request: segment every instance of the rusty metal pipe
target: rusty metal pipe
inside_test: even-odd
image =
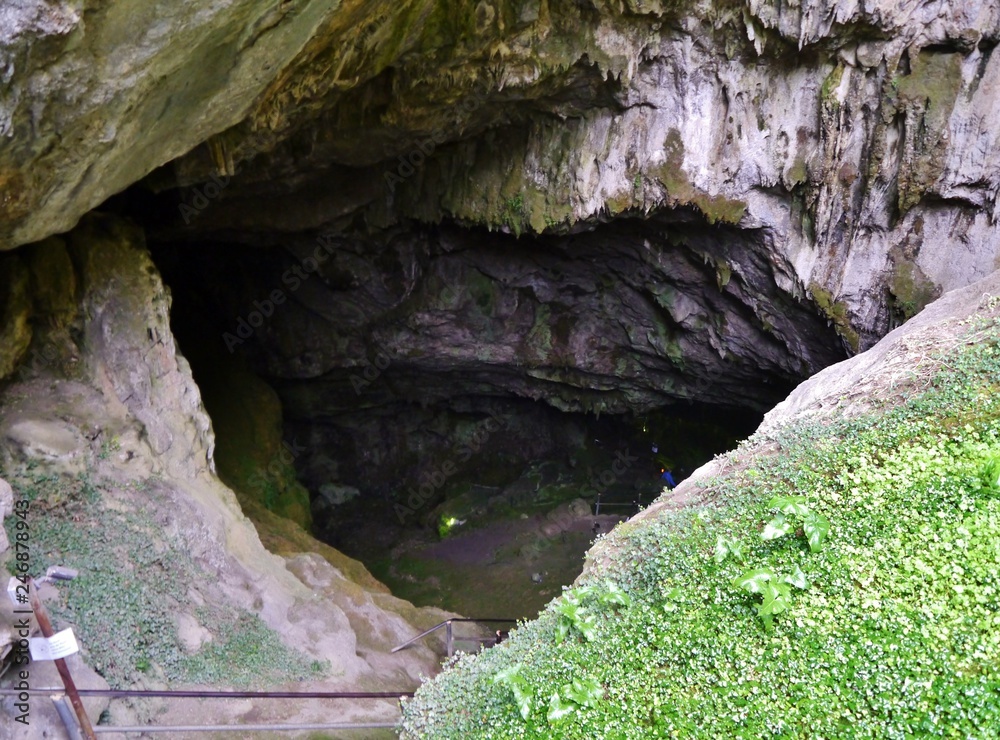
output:
[[[77,716],[82,734],[88,740],[97,740],[94,730],[87,715],[78,691],[65,660],[61,658],[54,661],[57,670],[64,685],[66,693],[72,705]],[[30,603],[42,634],[47,638],[51,638],[55,633],[48,616],[37,594],[37,587],[34,579],[29,576],[28,579]]]

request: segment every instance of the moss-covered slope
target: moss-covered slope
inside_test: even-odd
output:
[[[656,510],[620,527],[596,547],[585,575],[534,622],[523,625],[505,645],[476,657],[465,657],[420,691],[405,710],[404,738],[894,737],[993,737],[1000,722],[1000,624],[1000,403],[995,394],[1000,371],[1000,302],[984,293],[994,282],[966,294],[975,310],[891,339],[897,353],[887,352],[865,375],[873,384],[862,403],[845,395],[839,414],[835,397],[780,425],[768,424],[737,451],[716,461]]]

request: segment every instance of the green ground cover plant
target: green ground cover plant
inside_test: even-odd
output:
[[[752,438],[731,457],[730,471],[707,484],[710,504],[663,512],[651,520],[621,525],[610,537],[605,554],[576,588],[551,603],[535,621],[520,625],[502,645],[479,654],[460,657],[405,705],[402,738],[992,738],[1000,735],[1000,334],[995,324],[980,319],[959,349],[937,359],[936,369],[877,401],[877,408],[857,418],[792,424],[771,438]],[[604,608],[580,598],[579,588],[606,589],[611,582],[627,599]]]

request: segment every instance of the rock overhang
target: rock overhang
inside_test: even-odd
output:
[[[203,268],[219,296],[203,313],[221,317],[219,327],[296,405],[301,383],[316,382],[335,409],[358,399],[353,376],[383,356],[389,363],[376,380],[386,401],[436,401],[473,392],[543,400],[563,410],[634,412],[684,399],[765,409],[796,381],[871,343],[940,292],[982,275],[997,257],[994,219],[996,150],[980,115],[995,101],[993,49],[1000,13],[994,2],[923,6],[907,19],[884,5],[861,8],[820,1],[793,6],[721,1],[620,8],[564,3],[420,3],[402,8],[371,1],[321,8],[315,2],[261,10],[233,1],[211,14],[149,15],[143,49],[114,37],[119,12],[107,8],[57,30],[33,20],[36,36],[9,34],[4,48],[24,69],[23,97],[43,73],[32,68],[44,46],[68,68],[82,55],[131,61],[135,90],[125,93],[115,66],[107,79],[46,73],[53,97],[30,135],[26,107],[10,105],[11,141],[0,153],[12,184],[42,155],[33,148],[58,119],[68,141],[93,115],[106,118],[105,132],[60,161],[62,142],[46,156],[59,183],[44,202],[30,182],[7,194],[9,243],[65,227],[81,211],[165,163],[106,206],[140,221],[159,254]],[[233,334],[278,289],[288,304],[246,337]],[[288,282],[285,272],[331,242],[325,266]],[[71,109],[59,102],[72,93],[116,103]],[[165,46],[159,30],[169,27],[198,44]],[[122,122],[129,109],[150,128]]]

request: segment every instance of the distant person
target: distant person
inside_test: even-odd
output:
[[[665,468],[661,468],[661,480],[665,482],[666,486],[670,489],[674,489],[677,485],[673,476],[670,469]]]

